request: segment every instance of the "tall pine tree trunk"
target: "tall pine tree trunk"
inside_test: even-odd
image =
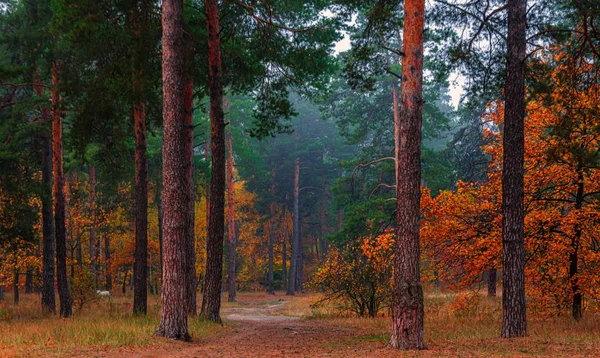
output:
[[[134,116],[135,141],[136,145],[135,150],[135,257],[133,273],[134,285],[134,299],[133,312],[137,315],[146,315],[147,311],[147,273],[148,251],[147,228],[148,223],[147,219],[148,207],[148,173],[147,152],[146,129],[146,118],[145,103],[142,101],[133,106]],[[141,90],[139,83],[136,83],[137,91]]]
[[[162,37],[163,53],[162,57],[164,137],[163,152],[163,207],[164,211],[163,224],[164,236],[163,251],[164,255],[163,268],[163,284],[161,296],[162,314],[156,335],[179,340],[191,340],[188,331],[186,301],[186,239],[188,235],[187,227],[188,215],[184,212],[188,209],[186,200],[187,192],[185,153],[185,135],[184,75],[183,20],[183,2],[179,0],[163,0],[162,5]]]
[[[19,291],[19,273],[18,269],[14,269],[13,274],[13,303],[14,305],[18,305],[20,300]],[[16,265],[18,263],[15,263],[15,267]]]
[[[229,241],[228,290],[228,302],[236,302],[236,267],[237,245],[235,218],[235,198],[234,175],[232,139],[231,131],[229,132],[227,138],[227,148],[228,152],[227,167],[227,199],[228,207],[227,214],[227,221]]]
[[[223,91],[221,79],[222,75],[218,0],[208,0],[204,2],[207,18],[208,48],[210,111],[212,154],[212,173],[210,189],[210,202],[208,234],[207,239],[207,255],[206,272],[201,313],[206,319],[221,323],[220,312],[222,279],[224,228],[225,163],[225,148],[223,108]]]
[[[69,288],[67,274],[67,258],[65,216],[65,197],[64,188],[65,182],[63,170],[62,139],[62,121],[60,104],[59,85],[59,64],[57,60],[52,69],[52,100],[53,104],[52,117],[52,152],[54,183],[54,195],[55,201],[54,210],[56,246],[56,255],[57,279],[60,302],[60,316],[67,318],[71,316],[72,312],[72,303]]]
[[[187,228],[188,234],[186,242],[187,259],[186,264],[186,302],[188,314],[193,315],[197,315],[197,307],[196,290],[197,286],[196,267],[195,245],[194,224],[195,217],[194,212],[194,131],[193,112],[194,108],[193,99],[193,80],[190,78],[186,78],[184,91],[186,135],[185,142],[186,179],[187,181],[187,206],[186,213],[188,216],[187,222],[188,226]]]
[[[54,286],[54,271],[55,267],[54,260],[54,229],[52,203],[52,150],[51,139],[45,131],[41,136],[42,148],[42,176],[41,195],[42,209],[42,236],[43,240],[42,259],[42,290],[41,295],[42,311],[56,313],[56,308]],[[36,83],[35,90],[37,96],[43,96],[43,89],[39,75],[36,75],[35,80]],[[42,107],[42,121],[46,123],[52,120],[52,116],[48,108]]]
[[[292,250],[290,262],[290,268],[288,284],[286,295],[294,295],[296,290],[298,265],[298,253],[300,250],[300,232],[299,209],[299,176],[300,172],[299,163],[299,159],[297,156],[294,163],[294,176],[293,199],[293,208],[294,212],[293,217],[293,229]]]
[[[283,288],[287,293],[288,287],[288,281],[287,260],[287,238],[285,226],[284,227],[282,234],[282,284]]]
[[[112,288],[112,281],[111,264],[110,237],[108,234],[104,234],[104,250],[105,272],[105,289],[107,290],[111,290]]]
[[[572,316],[577,321],[581,320],[583,312],[583,295],[580,289],[578,277],[578,272],[579,248],[581,239],[582,231],[580,224],[576,222],[574,233],[571,244],[571,250],[569,254],[569,259],[570,263],[569,268],[569,278],[571,283],[572,299]],[[578,179],[577,190],[575,200],[575,208],[577,211],[581,210],[585,200],[584,181],[584,173],[580,170],[578,173]]]
[[[90,212],[92,224],[89,233],[89,249],[90,267],[90,271],[94,279],[95,284],[97,287],[96,262],[96,216],[95,208],[96,194],[96,183],[95,166],[90,164],[89,169],[90,205]]]
[[[267,275],[268,286],[267,290],[269,294],[274,294],[274,262],[273,264],[274,256],[274,233],[275,227],[274,223],[275,217],[275,202],[271,202],[269,207],[270,211],[269,224],[269,230],[268,253],[268,277]],[[275,192],[275,188],[274,179],[275,173],[274,168],[271,173],[271,178],[272,182],[271,189],[271,194],[274,198]]]
[[[420,165],[421,129],[423,101],[422,97],[423,57],[424,0],[405,0],[404,37],[403,50],[400,125],[397,154],[396,196],[397,200],[396,226],[397,230],[392,297],[392,329],[390,343],[392,347],[403,350],[416,349],[425,349],[423,328],[424,322],[424,313],[423,290],[420,280],[420,270],[419,234],[421,169]]]
[[[503,146],[504,151],[502,179],[502,205],[503,271],[503,291],[502,298],[503,314],[501,335],[506,338],[527,336],[524,271],[525,261],[524,236],[524,160],[525,74],[526,44],[526,0],[508,0],[508,35],[507,39],[508,55],[507,60],[505,92],[506,99],[505,104]]]

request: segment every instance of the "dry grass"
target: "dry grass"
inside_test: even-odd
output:
[[[359,318],[342,311],[335,304],[311,305],[322,297],[318,294],[298,294],[292,298],[278,291],[275,296],[262,293],[239,293],[237,303],[223,302],[223,308],[274,307],[268,314],[304,317],[306,327],[329,327],[327,339],[305,342],[326,347],[335,357],[336,353],[352,356],[374,356],[429,357],[440,356],[461,357],[484,356],[542,356],[561,357],[570,356],[600,356],[600,316],[587,311],[582,322],[575,322],[567,315],[543,319],[529,313],[529,337],[509,340],[499,338],[501,319],[501,299],[480,295],[457,302],[455,294],[432,291],[426,293],[426,351],[402,353],[383,348],[389,337],[390,317]],[[131,297],[117,296],[92,303],[66,321],[55,317],[42,317],[39,307],[39,295],[25,295],[19,307],[10,306],[9,311],[12,318],[6,318],[6,307],[0,309],[0,356],[73,356],[102,354],[108,356],[118,353],[122,356],[141,351],[175,352],[188,347],[152,337],[159,320],[158,297],[150,296],[148,318],[131,317]],[[235,333],[238,323],[225,328],[193,319],[190,323],[190,329],[199,347]],[[338,335],[334,332],[347,332]]]
[[[457,357],[488,356],[508,356],[595,357],[600,356],[600,315],[593,313],[586,313],[583,321],[575,322],[568,314],[548,319],[541,319],[530,313],[528,319],[529,337],[515,339],[503,339],[499,337],[501,324],[501,298],[477,297],[477,303],[467,308],[456,305],[456,294],[435,292],[427,292],[426,296],[425,325],[425,338],[428,350],[420,352],[412,352],[399,355],[414,357],[450,356]],[[354,317],[343,314],[335,314],[335,307],[331,305],[319,309],[330,313],[325,315],[315,314],[315,309],[307,306],[305,310],[305,317],[321,319],[324,324],[334,327],[354,328],[361,332],[350,340],[329,343],[335,348],[347,347],[364,348],[377,348],[374,352],[382,356],[388,356],[391,352],[383,348],[389,339],[390,317],[380,317],[372,319]]]
[[[131,313],[132,297],[119,296],[108,298],[99,298],[87,304],[79,311],[75,311],[71,319],[62,319],[55,316],[44,316],[41,311],[39,294],[21,295],[21,301],[18,306],[6,305],[7,300],[0,304],[0,357],[11,356],[62,356],[66,354],[74,356],[96,350],[108,351],[121,347],[139,347],[165,344],[165,340],[152,336],[159,322],[160,317],[159,296],[149,296],[148,317],[134,317]],[[192,336],[198,338],[219,332],[223,327],[196,319],[189,319],[189,326]]]

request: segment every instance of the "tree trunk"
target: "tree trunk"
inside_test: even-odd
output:
[[[188,234],[186,242],[187,259],[186,260],[186,304],[188,314],[196,316],[197,312],[197,307],[196,290],[197,286],[196,267],[195,245],[194,222],[195,218],[194,211],[194,144],[193,140],[194,136],[194,127],[193,112],[194,108],[193,99],[193,81],[190,77],[185,79],[184,95],[186,136],[185,141],[186,181],[187,179],[187,207],[186,214],[188,215],[187,224],[187,228]]]
[[[57,60],[52,69],[52,100],[53,104],[52,117],[52,152],[54,183],[54,191],[55,205],[54,210],[55,218],[56,255],[57,279],[60,302],[60,316],[67,318],[71,316],[72,312],[72,303],[69,288],[67,274],[66,237],[65,218],[65,205],[64,182],[62,147],[62,121],[60,103],[60,98],[58,90],[59,82],[59,64]]]
[[[297,156],[294,163],[294,177],[293,200],[293,208],[294,212],[293,223],[293,231],[292,250],[290,264],[290,271],[286,295],[294,295],[296,290],[298,263],[298,253],[300,249],[299,245],[300,241],[299,202],[299,176],[300,172],[299,163],[299,159]]]
[[[28,294],[33,293],[33,269],[29,267],[26,271],[25,284],[25,293]]]
[[[527,332],[524,272],[525,260],[524,237],[524,209],[523,205],[524,195],[524,146],[525,88],[526,28],[526,0],[508,0],[508,35],[507,39],[508,55],[507,60],[505,92],[506,99],[505,104],[503,146],[504,151],[502,179],[502,214],[503,260],[503,289],[502,300],[503,312],[501,336],[506,338],[526,336]]]
[[[133,106],[134,118],[135,142],[135,249],[135,256],[133,272],[134,286],[134,298],[133,311],[134,315],[147,315],[147,275],[148,247],[147,230],[148,220],[147,216],[148,212],[148,175],[145,103],[141,101]],[[139,79],[134,79],[134,85],[139,93],[141,91]]]
[[[320,235],[321,257],[321,261],[325,261],[327,255],[328,245],[325,236],[327,235],[326,226],[326,212],[325,208],[326,204],[326,198],[324,194],[321,200],[321,215],[320,213],[321,219]],[[322,182],[324,193],[326,189],[324,180]]]
[[[392,299],[392,329],[390,343],[392,347],[404,350],[425,349],[423,328],[424,322],[424,313],[423,290],[420,280],[420,270],[419,234],[421,169],[420,165],[421,131],[423,101],[422,97],[423,55],[424,0],[405,0],[404,36],[402,65],[403,71],[402,75],[400,127],[395,143],[399,145],[397,152],[396,196],[397,200],[396,227],[397,231],[395,253]]]
[[[42,311],[47,312],[56,313],[55,295],[54,288],[54,272],[55,268],[54,259],[54,232],[52,202],[52,149],[51,140],[46,132],[41,135],[42,149],[42,182],[40,196],[42,204],[42,235],[43,239],[42,260],[42,290],[41,295]],[[35,90],[37,96],[43,96],[43,89],[39,75],[36,75],[35,80],[36,83]],[[42,107],[42,121],[46,123],[52,120],[52,116],[48,108]]]
[[[20,298],[19,295],[19,273],[17,269],[15,269],[13,275],[13,301],[14,305],[18,305],[19,303]]]
[[[221,80],[222,71],[221,60],[218,0],[206,0],[205,5],[207,20],[209,77],[210,111],[212,154],[212,173],[210,189],[210,216],[207,239],[207,262],[202,307],[202,315],[209,320],[220,323],[221,321],[220,315],[222,276],[224,229],[225,162],[225,148],[223,106],[223,92]]]
[[[579,248],[582,232],[580,225],[576,222],[574,233],[571,244],[571,250],[569,254],[569,259],[570,263],[569,270],[569,278],[571,283],[572,297],[572,316],[577,321],[581,320],[583,312],[583,296],[579,287],[578,274],[578,268]],[[584,184],[584,173],[580,170],[578,173],[578,181],[576,197],[575,209],[579,211],[583,206],[585,197]]]
[[[123,280],[122,289],[122,294],[125,295],[126,293],[127,282],[128,274],[128,268],[125,268]],[[118,280],[118,275],[117,277],[117,282]]]
[[[92,219],[92,225],[89,232],[89,247],[90,267],[90,271],[94,279],[95,284],[97,287],[96,262],[96,237],[95,233],[96,221],[95,202],[96,194],[96,187],[95,166],[90,164],[89,171],[90,200],[90,212]]]
[[[287,271],[287,237],[285,227],[284,228],[282,235],[282,284],[283,288],[287,293],[288,288]]]
[[[163,258],[163,216],[162,201],[162,197],[160,187],[157,183],[156,188],[156,193],[157,211],[158,219],[157,217],[158,223],[158,237],[159,243],[160,265],[160,271],[161,279],[162,281]]]
[[[108,234],[104,234],[104,244],[105,266],[105,289],[107,290],[111,290],[112,288],[112,278],[110,262],[111,255],[110,246],[110,237]]]
[[[497,274],[497,270],[494,268],[490,268],[487,273],[487,279],[488,277],[487,284],[487,293],[488,297],[496,297]]]
[[[269,207],[270,211],[269,226],[268,256],[268,273],[267,280],[268,286],[267,290],[269,294],[274,294],[274,262],[273,264],[274,256],[274,233],[275,227],[274,223],[275,217],[275,202],[271,202]],[[274,179],[275,173],[274,168],[271,173],[271,178],[272,182],[271,189],[271,194],[274,198],[275,192],[275,188]]]
[[[228,302],[236,302],[236,267],[237,245],[235,218],[235,198],[234,175],[232,140],[231,132],[229,132],[227,138],[227,148],[228,152],[227,167],[227,191],[228,213],[227,217],[228,223],[229,249],[228,296]],[[227,108],[227,101],[225,101],[225,108]]]
[[[164,236],[163,251],[164,255],[163,270],[163,284],[161,296],[162,314],[156,335],[179,340],[191,340],[188,331],[186,301],[186,240],[188,233],[187,197],[188,193],[187,188],[185,154],[185,135],[184,75],[183,22],[183,4],[181,0],[163,0],[162,5],[162,37],[163,53],[162,57],[164,142],[163,147],[163,206],[164,211],[163,224]]]

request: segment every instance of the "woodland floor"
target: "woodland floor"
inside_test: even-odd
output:
[[[518,357],[534,356],[555,357],[600,357],[600,316],[588,312],[582,322],[576,323],[565,317],[538,319],[531,317],[529,321],[530,336],[522,339],[506,340],[498,337],[500,321],[500,298],[490,299],[482,296],[475,310],[457,314],[452,294],[427,294],[426,311],[426,342],[429,349],[421,352],[400,352],[385,348],[389,335],[389,318],[362,319],[341,315],[335,308],[328,306],[315,307],[311,305],[319,298],[316,294],[301,294],[291,297],[279,292],[275,296],[259,293],[239,293],[237,303],[225,303],[222,312],[224,326],[202,323],[195,319],[189,320],[193,338],[191,343],[178,342],[151,337],[158,315],[158,302],[153,302],[149,319],[121,318],[110,319],[111,325],[100,323],[96,331],[84,331],[86,316],[107,314],[97,310],[103,306],[89,307],[90,311],[68,321],[52,318],[17,317],[8,323],[0,321],[0,356],[123,357],[378,357],[477,357],[481,356]],[[73,333],[55,336],[54,331],[69,325],[74,325]],[[25,333],[31,328],[42,338],[48,336],[49,343],[41,343],[30,333]],[[124,331],[122,327],[134,326],[133,332]],[[114,298],[125,301],[128,297]],[[83,321],[82,326],[77,326],[79,320]]]

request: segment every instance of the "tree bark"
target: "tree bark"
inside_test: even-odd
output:
[[[282,235],[282,281],[283,289],[287,292],[288,288],[287,269],[287,238],[285,226],[284,227]]]
[[[396,238],[392,301],[392,328],[390,344],[393,348],[405,350],[425,349],[423,328],[424,324],[424,313],[423,290],[420,280],[420,267],[419,236],[421,168],[420,163],[421,134],[423,99],[422,100],[423,59],[424,0],[405,0],[404,35],[402,67],[403,71],[402,75],[400,129],[395,142],[399,147],[397,151],[397,173],[396,178],[397,192],[396,225],[397,233]]]
[[[46,132],[41,135],[42,149],[42,181],[40,197],[42,204],[42,235],[43,239],[42,260],[42,288],[41,297],[42,311],[47,312],[56,313],[56,309],[54,283],[54,272],[55,268],[54,259],[54,232],[52,202],[52,147],[51,140]],[[52,116],[48,107],[43,107],[41,111],[42,117],[42,121],[46,123],[52,120]],[[35,80],[36,83],[35,90],[37,96],[43,96],[43,89],[39,75],[36,75]]]
[[[188,226],[187,228],[188,234],[186,242],[187,259],[186,262],[186,290],[187,310],[188,314],[196,316],[197,312],[197,301],[196,297],[197,289],[195,245],[194,224],[195,217],[194,212],[194,144],[193,140],[194,136],[194,127],[193,112],[194,108],[193,99],[193,80],[188,77],[185,80],[184,96],[185,108],[185,127],[186,125],[185,152],[187,188],[187,208],[186,213],[188,216],[187,222]]]
[[[146,128],[146,118],[145,103],[141,101],[133,106],[134,118],[135,142],[135,249],[135,256],[133,273],[134,281],[134,296],[133,313],[136,315],[147,315],[147,274],[148,248],[147,229],[148,221],[147,217],[148,209],[148,174],[147,151]],[[135,85],[139,93],[140,89],[139,79],[134,79]]]
[[[572,299],[572,315],[575,320],[578,321],[582,319],[583,311],[583,295],[580,289],[578,278],[578,269],[579,249],[582,232],[580,225],[576,222],[574,233],[571,244],[571,250],[569,254],[569,259],[570,263],[569,268],[569,278],[571,283]],[[584,173],[580,170],[578,173],[578,182],[576,196],[575,209],[580,211],[584,203]]]
[[[33,270],[30,266],[26,271],[25,284],[25,293],[28,294],[33,293]]]
[[[222,74],[218,0],[207,0],[204,5],[207,16],[208,50],[209,78],[211,134],[212,156],[212,173],[210,189],[210,215],[207,240],[207,262],[201,314],[207,319],[216,322],[221,323],[220,312],[222,279],[224,228],[225,163],[225,148],[223,108],[223,91],[221,79]]]
[[[95,233],[96,223],[96,213],[95,209],[96,193],[96,185],[95,166],[90,164],[89,169],[89,175],[90,197],[90,214],[92,218],[92,225],[89,232],[89,247],[90,267],[90,271],[94,279],[95,283],[97,287],[96,262],[96,237]]]
[[[231,132],[229,132],[227,136],[227,148],[228,152],[227,167],[227,192],[228,212],[227,223],[229,240],[228,291],[228,302],[236,302],[236,267],[237,247],[237,243],[235,219],[235,198],[234,175],[232,140]],[[227,101],[225,101],[225,108],[227,108]]]
[[[57,280],[60,300],[60,316],[67,318],[71,316],[72,312],[72,305],[67,276],[66,228],[65,227],[65,204],[63,163],[62,148],[62,121],[60,104],[59,85],[59,64],[57,60],[52,67],[52,100],[53,104],[52,115],[52,153],[54,182],[53,186],[55,202],[54,202],[56,249]]]
[[[19,293],[19,272],[16,268],[13,273],[13,301],[14,305],[18,305],[20,300]]]
[[[285,295],[294,295],[296,290],[298,262],[298,255],[300,239],[299,204],[299,176],[300,172],[299,163],[299,159],[297,156],[294,163],[294,176],[293,199],[293,208],[294,212],[293,223],[293,231],[292,250],[290,262],[290,270],[287,290]]]
[[[105,267],[105,289],[107,290],[111,290],[112,288],[112,283],[111,264],[110,259],[111,261],[110,240],[110,236],[106,234],[104,234],[104,245]]]
[[[487,284],[487,296],[490,297],[496,297],[497,274],[497,270],[494,268],[490,268],[487,273],[487,279],[488,277]]]
[[[190,340],[187,321],[186,295],[186,243],[188,223],[187,206],[187,188],[185,154],[185,135],[184,75],[183,22],[183,2],[179,0],[163,0],[162,5],[162,37],[163,53],[162,57],[164,138],[163,151],[163,207],[164,211],[163,224],[164,236],[163,251],[164,255],[163,270],[163,284],[161,296],[162,314],[156,335],[179,340]]]
[[[524,142],[525,92],[526,24],[526,0],[508,0],[508,31],[507,44],[508,50],[505,91],[506,99],[505,104],[503,146],[504,151],[502,179],[502,214],[503,262],[503,289],[502,300],[503,312],[501,336],[506,338],[526,336],[527,332],[524,271],[525,261],[524,236]]]
[[[274,256],[274,233],[275,227],[274,223],[275,217],[275,202],[271,201],[269,208],[270,209],[269,228],[268,254],[268,274],[267,278],[268,283],[267,292],[270,294],[274,294],[274,262],[273,264]],[[275,186],[274,181],[275,173],[274,168],[271,173],[271,179],[272,183],[271,188],[271,194],[273,198],[275,194]]]

